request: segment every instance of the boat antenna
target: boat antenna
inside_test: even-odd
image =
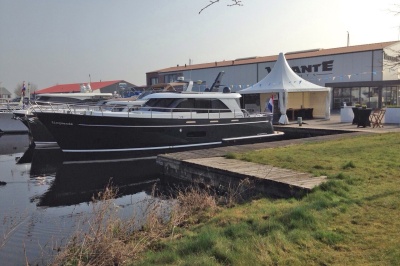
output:
[[[192,59],[189,58],[189,65],[190,69],[189,74],[189,80],[191,80],[192,68],[191,69]]]
[[[221,71],[217,76],[209,91],[212,92],[214,88],[215,88],[219,89],[217,88],[221,85],[221,81],[224,74],[224,71]]]

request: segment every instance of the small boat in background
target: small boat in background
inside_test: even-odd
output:
[[[32,110],[37,109],[47,110],[47,109],[55,111],[57,110],[61,111],[69,105],[66,104],[75,104],[79,107],[79,104],[94,104],[92,105],[101,104],[108,100],[113,99],[113,94],[109,93],[80,92],[82,93],[59,93],[39,94],[33,102],[25,109],[17,109],[12,112],[14,120],[18,122],[20,126],[25,125],[25,131],[29,133],[34,144],[37,148],[45,148],[54,147],[59,148],[57,143],[51,134],[36,117],[32,114]]]
[[[19,102],[15,101],[10,101],[7,99],[2,99],[2,102],[0,102],[0,134],[9,133],[17,133],[19,134],[24,133],[28,133],[28,129],[20,122],[13,119],[13,112],[16,110],[21,110],[22,106]]]
[[[147,96],[154,93],[165,92],[200,91],[200,87],[192,81],[187,81],[180,79],[174,82],[154,84],[140,94],[129,98],[122,98],[110,93],[97,93],[92,91],[89,83],[87,87],[81,84],[81,93],[48,93],[36,95],[36,99],[32,101],[28,108],[13,111],[14,118],[21,121],[29,131],[32,142],[36,148],[59,148],[58,144],[52,135],[42,123],[32,114],[32,110],[37,109],[42,112],[48,110],[54,112],[71,112],[70,108],[73,106],[75,112],[83,108],[82,105],[90,105],[91,110],[97,109],[106,111],[117,112],[131,111],[143,105],[147,100]],[[214,89],[218,90],[221,85],[221,80],[224,74],[222,70],[217,76],[212,86],[210,92]]]

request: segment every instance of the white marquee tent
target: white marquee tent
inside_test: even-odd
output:
[[[272,95],[278,93],[279,97],[279,110],[281,114],[279,121],[280,124],[288,124],[288,118],[286,114],[288,108],[301,108],[306,107],[313,108],[314,112],[314,117],[330,118],[330,104],[331,98],[330,88],[319,86],[301,78],[291,69],[282,53],[280,53],[278,59],[270,73],[267,76],[257,83],[245,89],[238,91],[241,94],[270,94]]]

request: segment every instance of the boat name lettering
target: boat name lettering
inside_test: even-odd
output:
[[[65,122],[51,121],[52,124],[57,125],[67,125],[71,126],[74,124],[70,122]]]

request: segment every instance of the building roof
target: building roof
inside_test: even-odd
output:
[[[65,93],[80,92],[80,86],[82,83],[74,83],[72,84],[61,84],[46,88],[39,90],[35,92],[36,94],[47,93]],[[115,80],[113,81],[90,82],[90,86],[92,90],[93,91],[97,90],[117,83],[124,82],[126,81],[120,80]],[[83,84],[87,85],[87,83],[83,83]]]
[[[0,96],[5,95],[11,95],[11,92],[5,88],[3,87],[1,87],[0,90]]]
[[[392,42],[387,42],[368,44],[335,48],[325,49],[315,49],[285,53],[286,60],[294,59],[314,57],[321,56],[342,54],[360,52],[375,50],[380,50],[393,44],[398,42],[396,41],[390,41]],[[240,58],[232,60],[226,60],[217,62],[207,63],[192,65],[188,65],[172,67],[167,68],[149,72],[147,73],[164,73],[191,70],[218,67],[240,65],[257,63],[266,62],[272,62],[277,61],[279,55],[274,55],[272,56],[257,56],[244,58]]]

